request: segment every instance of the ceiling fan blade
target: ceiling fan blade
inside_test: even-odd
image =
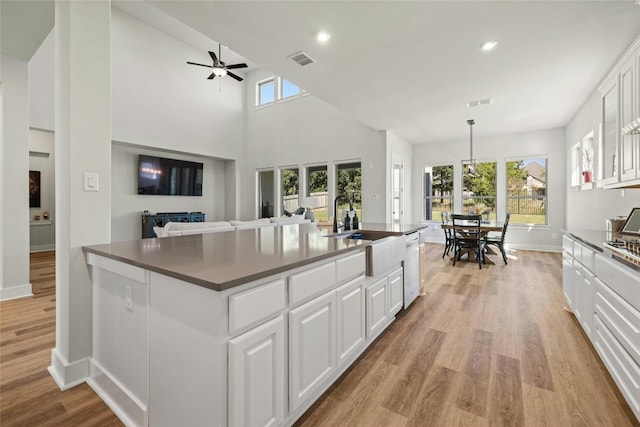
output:
[[[213,66],[209,65],[201,64],[187,61],[187,64],[196,65],[204,67],[213,68]]]
[[[225,67],[228,69],[232,69],[247,68],[247,64],[245,63],[240,63],[236,64],[228,65]]]
[[[208,52],[211,57],[215,66],[219,62],[218,58],[214,52],[208,51],[210,52]]]
[[[215,78],[216,77],[215,73],[213,73],[206,79],[210,79],[211,80]]]
[[[240,77],[233,73],[229,71],[227,71],[227,75],[233,78],[238,81],[243,81],[243,78]]]

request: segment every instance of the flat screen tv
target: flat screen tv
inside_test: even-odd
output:
[[[192,196],[202,196],[203,168],[203,163],[194,162],[143,155],[139,155],[138,180],[138,194],[149,195],[169,195]]]

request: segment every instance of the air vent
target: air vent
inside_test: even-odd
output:
[[[298,52],[289,56],[288,59],[290,59],[297,64],[301,66],[305,66],[314,63],[315,61],[305,53],[303,52]]]
[[[488,98],[484,99],[467,102],[467,106],[468,108],[477,107],[483,105],[485,105],[490,104],[494,102],[494,99],[492,98]]]

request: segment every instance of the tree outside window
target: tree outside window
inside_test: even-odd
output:
[[[341,221],[343,209],[349,209],[349,201],[347,195],[352,193],[354,195],[355,201],[353,205],[361,222],[362,221],[361,198],[362,198],[361,175],[361,162],[353,162],[351,163],[345,163],[336,165],[336,195],[340,197],[338,201],[338,217]]]
[[[310,202],[310,206],[314,213],[315,220],[319,222],[324,222],[328,221],[328,208],[329,204],[328,197],[328,182],[327,165],[320,165],[318,166],[309,166],[306,168],[307,174],[307,187],[306,196]]]
[[[281,188],[283,213],[288,212],[292,214],[299,208],[299,168],[283,168],[281,171]]]
[[[476,214],[483,215],[484,219],[491,220],[496,220],[496,162],[481,162],[474,165],[472,173],[467,166],[464,168],[463,179],[463,212],[467,214]]]
[[[425,167],[424,174],[425,204],[425,220],[441,221],[441,216],[443,212],[453,212],[453,165],[444,165],[442,166],[431,166]]]
[[[546,193],[547,161],[545,158],[527,159],[506,161],[507,179],[507,212],[511,213],[510,223],[531,224],[547,224],[547,197]]]

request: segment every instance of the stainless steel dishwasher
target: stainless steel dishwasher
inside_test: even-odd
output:
[[[415,300],[419,293],[419,286],[420,282],[419,273],[419,233],[416,232],[405,235],[406,249],[404,263],[404,307],[405,309]]]

